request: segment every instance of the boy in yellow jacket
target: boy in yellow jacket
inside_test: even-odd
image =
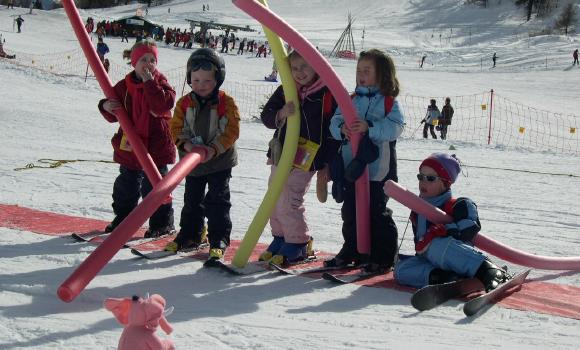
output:
[[[186,178],[184,198],[184,206],[181,212],[180,231],[174,240],[166,246],[166,250],[175,251],[196,246],[203,242],[204,221],[207,217],[207,229],[210,248],[210,259],[222,259],[226,248],[229,246],[232,226],[230,215],[231,208],[229,182],[233,167],[238,163],[235,142],[239,136],[239,112],[233,98],[219,89],[225,79],[225,63],[216,51],[204,47],[192,53],[187,64],[187,80],[192,89],[190,93],[182,97],[177,103],[170,125],[172,136],[181,158],[195,147],[204,147],[207,151],[207,157]]]

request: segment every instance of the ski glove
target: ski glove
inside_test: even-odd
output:
[[[447,236],[447,230],[443,224],[432,224],[429,228],[424,236],[420,241],[416,242],[415,247],[416,253],[421,254],[426,252],[431,243],[434,238],[443,237]]]

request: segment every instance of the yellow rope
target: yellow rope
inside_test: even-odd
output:
[[[47,168],[47,169],[59,167],[64,164],[76,162],[91,162],[110,163],[114,163],[113,161],[99,160],[90,160],[80,159],[66,160],[44,159],[39,159],[37,163],[48,164],[47,166],[36,165],[33,163],[28,163],[23,167],[19,168],[15,168],[14,171],[18,171],[35,168]]]

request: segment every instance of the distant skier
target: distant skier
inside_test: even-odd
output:
[[[496,53],[494,52],[492,59],[493,63],[493,67],[496,67],[496,63],[497,57]]]
[[[453,106],[452,108],[451,103],[450,97],[446,97],[445,101],[445,105],[441,108],[441,114],[439,118],[439,124],[437,127],[438,130],[440,130],[440,136],[442,140],[445,140],[447,137],[448,126],[451,125],[452,120],[454,112]]]
[[[428,139],[428,131],[429,131],[433,139],[437,139],[434,129],[436,124],[437,124],[440,117],[440,111],[437,105],[435,99],[431,99],[430,104],[427,108],[427,111],[425,116],[421,122],[425,124],[423,130],[423,138]]]
[[[423,55],[421,59],[420,68],[423,68],[423,65],[427,56],[428,55]]]
[[[573,53],[573,57],[574,61],[573,62],[573,66],[577,64],[580,65],[578,57],[579,57],[579,53],[578,49],[575,49]]]
[[[24,19],[19,15],[15,20],[17,26],[18,32],[19,33],[21,33],[21,26],[24,21]]]
[[[273,62],[272,71],[270,75],[265,77],[264,79],[267,81],[273,82],[277,82],[278,73],[278,69],[275,61]]]
[[[105,43],[104,42],[102,37],[100,37],[99,39],[98,37],[98,42],[96,48],[97,53],[99,58],[102,63],[104,63],[105,57],[106,54],[110,52],[108,45]]]

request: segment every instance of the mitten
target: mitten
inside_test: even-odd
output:
[[[434,239],[438,237],[443,237],[447,236],[447,230],[443,224],[432,224],[429,228],[426,233],[420,241],[416,242],[415,247],[417,253],[420,254],[426,252],[432,241]]]

